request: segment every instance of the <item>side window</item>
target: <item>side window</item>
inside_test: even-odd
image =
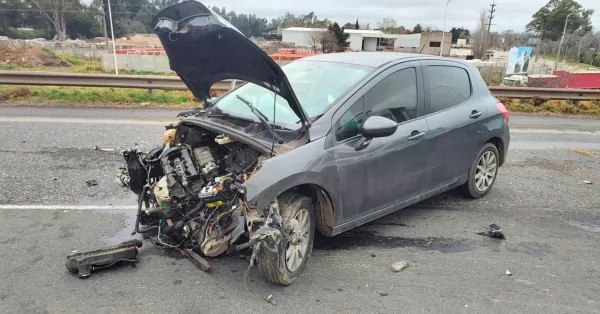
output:
[[[445,66],[428,66],[427,68],[430,85],[431,99],[431,112],[437,112],[460,104],[469,98],[471,94],[471,85],[468,73],[465,69],[459,67]]]
[[[335,128],[336,136],[336,141],[342,141],[346,139],[350,138],[359,134],[359,129],[363,122],[364,116],[363,114],[364,110],[364,104],[363,97],[362,97],[357,101],[344,113],[336,124]]]
[[[385,117],[400,123],[413,119],[417,117],[418,98],[417,97],[417,77],[415,68],[407,68],[394,73],[385,78],[370,89],[365,95],[364,99],[367,116],[380,116]]]

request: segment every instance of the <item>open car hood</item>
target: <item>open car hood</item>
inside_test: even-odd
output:
[[[298,100],[285,74],[272,58],[223,18],[198,1],[184,1],[168,7],[157,13],[152,22],[152,26],[159,38],[169,59],[171,69],[175,71],[195,96],[202,100],[210,99],[210,89],[213,84],[224,79],[237,79],[254,83],[275,92],[285,99],[304,125],[309,122],[307,115],[302,109]]]

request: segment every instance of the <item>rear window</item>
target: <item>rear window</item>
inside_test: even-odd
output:
[[[467,72],[464,68],[449,66],[428,66],[427,68],[430,86],[431,99],[430,108],[431,113],[447,109],[460,104],[467,100],[471,95],[471,83]]]

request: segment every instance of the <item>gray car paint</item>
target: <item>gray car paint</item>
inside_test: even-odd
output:
[[[500,153],[505,157],[510,139],[507,122],[495,106],[497,101],[492,95],[477,70],[467,63],[452,61],[467,69],[473,83],[473,95],[467,102],[447,110],[419,117],[400,125],[395,134],[389,137],[374,139],[366,149],[354,151],[350,142],[358,138],[336,144],[331,127],[348,108],[377,82],[393,72],[406,66],[411,62],[419,62],[425,66],[431,62],[445,62],[443,58],[411,56],[385,63],[328,108],[320,118],[313,122],[308,130],[310,141],[306,144],[267,160],[256,174],[245,183],[247,187],[247,198],[261,209],[284,192],[296,186],[309,184],[320,187],[331,200],[334,212],[334,226],[330,235],[334,235],[390,213],[450,189],[466,182],[469,168],[483,144],[492,139],[501,141]],[[429,105],[428,82],[425,74],[422,82],[424,111]],[[425,131],[425,136],[415,143],[408,143],[407,139],[413,131]],[[484,115],[472,121],[463,117],[475,108],[484,111]],[[230,130],[213,125],[211,129],[226,132]],[[443,156],[449,153],[451,157],[449,163]],[[204,121],[196,120],[195,124],[204,125]]]

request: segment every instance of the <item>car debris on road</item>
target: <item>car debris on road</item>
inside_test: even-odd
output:
[[[77,273],[80,278],[86,278],[91,276],[92,272],[114,266],[114,265],[126,263],[134,264],[139,262],[137,257],[139,249],[143,245],[142,241],[138,239],[134,239],[115,245],[100,249],[85,252],[77,253],[77,250],[73,251],[72,254],[68,255],[66,265],[67,270],[72,273]]]
[[[476,234],[490,237],[494,238],[505,239],[505,236],[502,229],[499,225],[495,223],[491,223],[486,229],[488,229],[484,232],[477,232]]]
[[[409,263],[406,261],[400,261],[391,265],[393,271],[398,272],[400,272],[405,269],[409,267]]]

